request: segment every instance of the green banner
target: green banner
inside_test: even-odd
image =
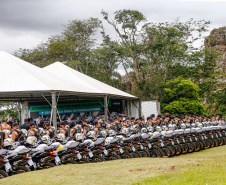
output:
[[[95,107],[99,106],[103,107],[104,103],[104,101],[97,101],[93,102],[82,102],[78,103],[64,104],[58,104],[57,107],[58,110],[66,109],[79,108]],[[51,110],[51,106],[49,105],[39,105],[37,106],[30,106],[30,112],[35,112]],[[108,106],[111,107],[111,101],[109,101]]]

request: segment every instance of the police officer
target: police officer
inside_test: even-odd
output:
[[[13,123],[12,126],[12,137],[11,137],[13,141],[13,142],[18,141],[22,141],[26,138],[23,137],[23,133],[21,132],[17,123]]]
[[[116,117],[114,120],[117,127],[117,131],[121,131],[122,127],[122,124],[120,123],[118,118]]]
[[[111,130],[117,131],[117,127],[113,119],[111,118],[109,119],[110,125],[108,129]]]
[[[70,125],[70,136],[72,137],[77,133],[81,133],[81,130],[79,126],[78,128],[78,124],[77,126],[73,120]]]
[[[44,129],[45,129],[47,136],[48,134],[50,138],[53,139],[56,135],[55,131],[53,130],[52,129],[50,123],[45,123],[44,125]]]
[[[30,123],[30,128],[28,132],[28,136],[35,136],[37,139],[38,141],[40,139],[40,135],[38,129],[37,131],[35,123]]]
[[[68,137],[70,134],[70,130],[66,128],[66,123],[65,122],[61,122],[60,125],[60,133],[66,134],[65,135],[65,137]]]
[[[94,122],[95,126],[94,124],[94,130],[96,135],[100,130],[101,132],[100,127],[100,123],[98,121]]]

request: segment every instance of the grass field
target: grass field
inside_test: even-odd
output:
[[[222,146],[194,153],[171,158],[146,158],[134,159],[111,161],[102,163],[78,165],[73,165],[61,166],[49,169],[31,172],[24,174],[17,175],[0,180],[0,185],[50,185],[54,184],[55,185],[92,184],[92,185],[96,184],[100,185],[105,184],[118,184],[122,185],[131,184],[150,184],[154,185],[169,184],[177,185],[186,184],[190,184],[194,185],[199,184],[209,185],[216,184],[220,185],[222,184],[226,184],[226,146]]]

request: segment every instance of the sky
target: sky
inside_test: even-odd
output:
[[[76,19],[86,19],[90,17],[94,17],[102,19],[101,11],[102,9],[106,11],[113,17],[113,13],[117,10],[124,9],[130,9],[137,10],[143,13],[150,22],[172,22],[179,18],[182,21],[186,21],[193,17],[196,20],[212,21],[210,29],[226,26],[226,0],[0,0],[0,51],[5,51],[9,53],[12,53],[20,48],[32,49],[40,43],[44,42],[52,35],[61,34],[63,27],[68,21]],[[104,22],[106,26],[106,30],[110,35],[114,33],[108,25]]]

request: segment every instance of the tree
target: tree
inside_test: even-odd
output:
[[[203,20],[199,21],[195,21],[192,19],[186,22],[177,21],[170,23],[158,23],[148,22],[143,14],[136,10],[119,10],[114,13],[115,15],[113,20],[110,19],[108,13],[104,11],[102,11],[103,18],[112,26],[119,37],[118,44],[119,42],[124,51],[122,59],[123,59],[122,63],[133,69],[134,75],[134,86],[133,93],[141,95],[142,99],[149,99],[154,97],[159,100],[159,88],[150,94],[150,89],[157,87],[163,80],[164,84],[167,80],[175,78],[175,73],[172,75],[172,69],[180,67],[182,69],[188,69],[191,67],[198,65],[204,61],[204,54],[203,48],[198,48],[194,47],[194,43],[198,40],[202,39],[202,34],[207,31],[208,25],[211,23]],[[189,70],[185,70],[187,74],[180,73],[180,70],[177,70],[177,76],[185,75],[186,76],[190,75]],[[197,72],[197,68],[194,67],[194,72]]]
[[[0,120],[7,120],[11,115],[12,114],[13,114],[15,119],[18,119],[18,112],[20,109],[19,105],[20,106],[17,102],[0,102]]]
[[[89,18],[91,19],[79,20],[74,20],[69,22],[68,24],[64,26],[64,29],[60,35],[55,35],[50,37],[47,42],[42,43],[33,49],[20,49],[14,53],[18,57],[40,67],[43,67],[57,61],[63,62],[70,67],[110,85],[114,86],[118,88],[123,88],[123,85],[121,83],[121,76],[116,70],[120,62],[116,49],[118,46],[118,44],[110,40],[111,39],[104,34],[104,29],[100,20],[95,18]],[[98,30],[102,32],[103,38],[103,42],[99,44],[96,40]]]
[[[204,113],[204,107],[202,103],[200,102],[199,95],[200,88],[190,80],[182,78],[182,77],[175,78],[177,79],[167,81],[165,85],[163,85],[163,92],[161,102],[162,112],[166,113],[167,112],[173,114],[192,113],[196,113],[200,114]]]

